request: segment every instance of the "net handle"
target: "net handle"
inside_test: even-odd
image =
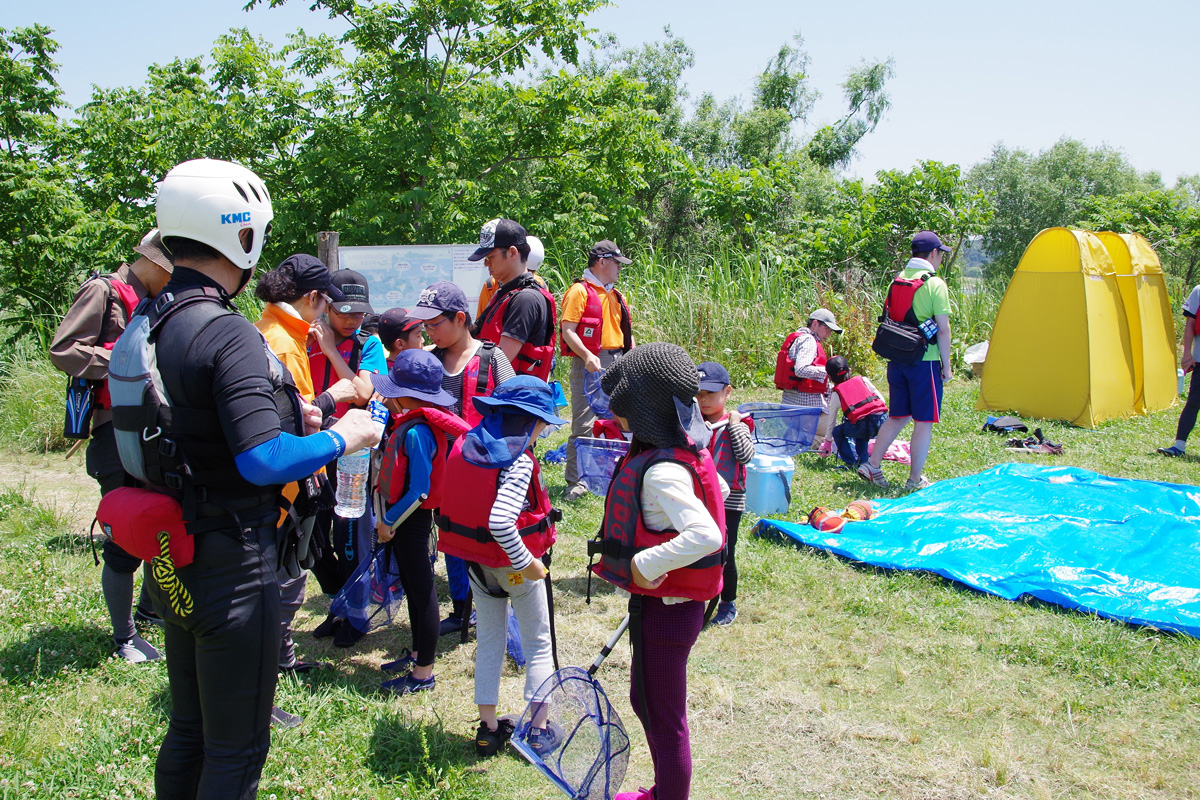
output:
[[[606,658],[610,654],[626,631],[630,623],[631,615],[627,613],[617,628],[592,664],[588,669],[589,676],[594,676]]]

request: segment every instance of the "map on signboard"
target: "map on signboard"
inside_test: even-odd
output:
[[[438,281],[453,281],[466,293],[470,309],[474,309],[488,272],[482,261],[472,262],[466,260],[476,248],[475,244],[453,245],[344,246],[337,249],[341,268],[354,270],[362,274],[368,282],[371,304],[377,314],[394,307],[410,309],[415,305],[422,290]]]

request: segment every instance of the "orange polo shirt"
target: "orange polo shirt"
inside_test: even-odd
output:
[[[614,294],[595,284],[588,284],[594,289],[601,301],[602,315],[601,338],[600,349],[620,349],[624,342],[620,324],[621,318],[621,307]],[[582,317],[587,301],[587,291],[582,283],[573,283],[568,289],[562,300],[560,318],[562,322],[578,323]]]

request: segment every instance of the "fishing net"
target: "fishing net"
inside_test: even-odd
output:
[[[630,743],[620,719],[600,684],[586,668],[565,667],[552,674],[538,690],[518,722],[512,741],[514,748],[569,797],[584,800],[610,800],[618,792],[628,765]]]
[[[770,403],[747,403],[737,407],[740,413],[751,417],[754,421],[754,427],[751,433],[757,454],[791,457],[808,448],[813,441],[822,412],[822,408],[811,408]]]
[[[376,547],[369,558],[363,560],[332,602],[330,613],[347,619],[356,629],[365,633],[391,623],[396,616],[401,613],[404,593],[400,581],[398,566],[390,543],[385,543]]]

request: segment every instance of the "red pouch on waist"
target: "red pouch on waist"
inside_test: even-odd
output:
[[[121,487],[109,492],[101,500],[95,516],[106,536],[131,555],[148,562],[163,555],[163,540],[167,541],[171,561],[176,569],[192,564],[194,556],[194,540],[185,530],[180,502],[168,495],[143,488]]]

